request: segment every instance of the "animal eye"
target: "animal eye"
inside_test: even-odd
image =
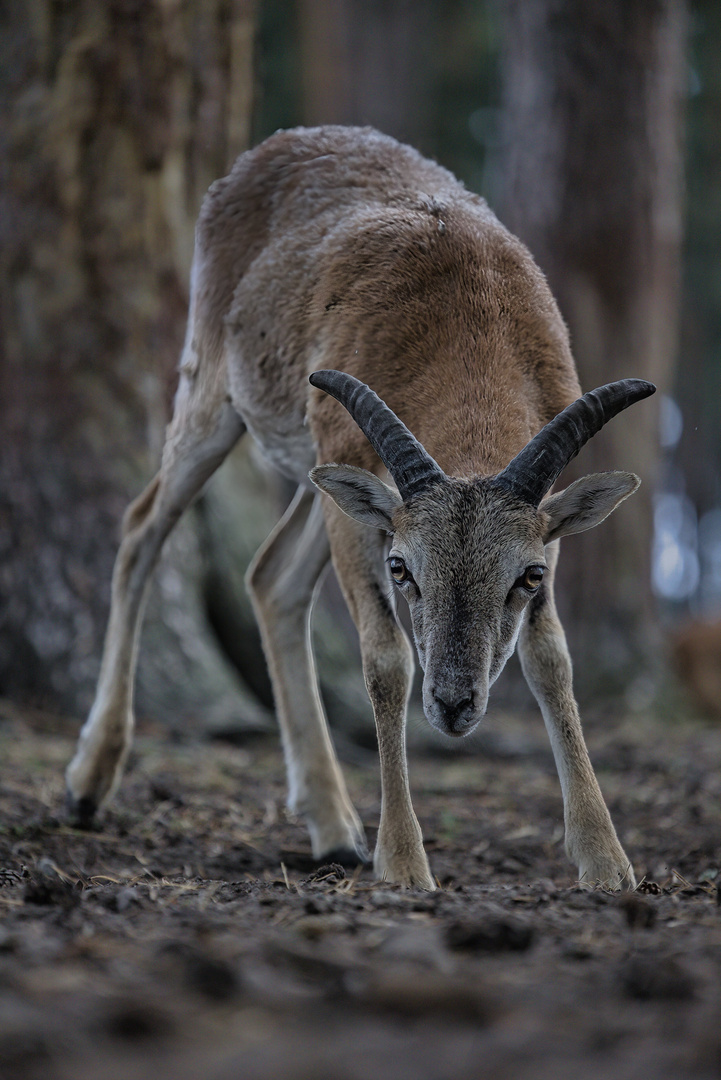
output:
[[[535,565],[527,568],[524,574],[518,583],[527,590],[533,592],[539,588],[543,580],[545,567],[539,565]]]
[[[401,583],[411,579],[411,576],[403,559],[396,557],[391,557],[389,561],[390,572],[396,582]]]

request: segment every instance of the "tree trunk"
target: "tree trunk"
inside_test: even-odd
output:
[[[626,376],[651,379],[662,393],[670,388],[676,351],[681,229],[682,156],[681,151],[685,22],[682,0],[594,0],[508,0],[502,5],[504,134],[499,188],[505,203],[498,208],[504,222],[526,242],[546,274],[568,323],[583,390]],[[650,577],[653,493],[659,464],[656,398],[612,422],[581,454],[579,463],[563,479],[606,469],[632,469],[644,479],[640,492],[599,528],[564,542],[559,591],[571,645],[587,688],[623,686],[658,649]]]
[[[62,4],[13,0],[3,7],[0,101],[3,172],[0,176],[0,312],[0,694],[81,715],[92,698],[108,609],[110,579],[122,511],[156,468],[174,385],[176,364],[184,333],[194,225],[203,193],[247,144],[252,82],[253,0],[106,0],[67,0]],[[218,720],[235,711],[236,678],[217,650],[205,620],[201,595],[202,555],[191,521],[179,528],[162,563],[151,602],[141,661],[138,711],[184,719],[213,699]]]
[[[310,125],[325,123],[371,125],[428,153],[433,137],[433,125],[429,120],[434,103],[433,58],[434,4],[429,0],[298,0],[304,123]]]

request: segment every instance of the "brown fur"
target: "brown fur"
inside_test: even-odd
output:
[[[466,191],[447,171],[372,129],[330,128],[280,132],[239,159],[230,175],[212,186],[203,207],[197,230],[197,263],[203,267],[197,286],[196,325],[213,345],[224,322],[230,352],[241,359],[242,385],[231,375],[232,399],[246,411],[265,412],[263,405],[281,406],[288,422],[301,422],[310,395],[308,414],[321,460],[342,460],[368,467],[376,464],[367,443],[339,405],[307,386],[306,376],[318,366],[338,367],[370,384],[451,475],[469,475],[498,471],[529,438],[580,393],[567,332],[547,284],[525,247],[502,227],[482,199]]]

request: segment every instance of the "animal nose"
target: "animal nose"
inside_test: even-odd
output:
[[[433,695],[444,724],[449,732],[459,734],[466,730],[473,720],[474,694],[473,692],[462,697],[456,697],[447,692],[441,693],[434,690]]]

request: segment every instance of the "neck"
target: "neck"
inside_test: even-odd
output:
[[[489,476],[499,473],[527,443],[542,425],[542,421],[529,410],[523,395],[507,391],[507,387],[490,389],[487,384],[467,389],[455,387],[448,402],[448,388],[442,406],[429,404],[419,411],[422,421],[416,434],[422,444],[448,476],[460,477]]]

